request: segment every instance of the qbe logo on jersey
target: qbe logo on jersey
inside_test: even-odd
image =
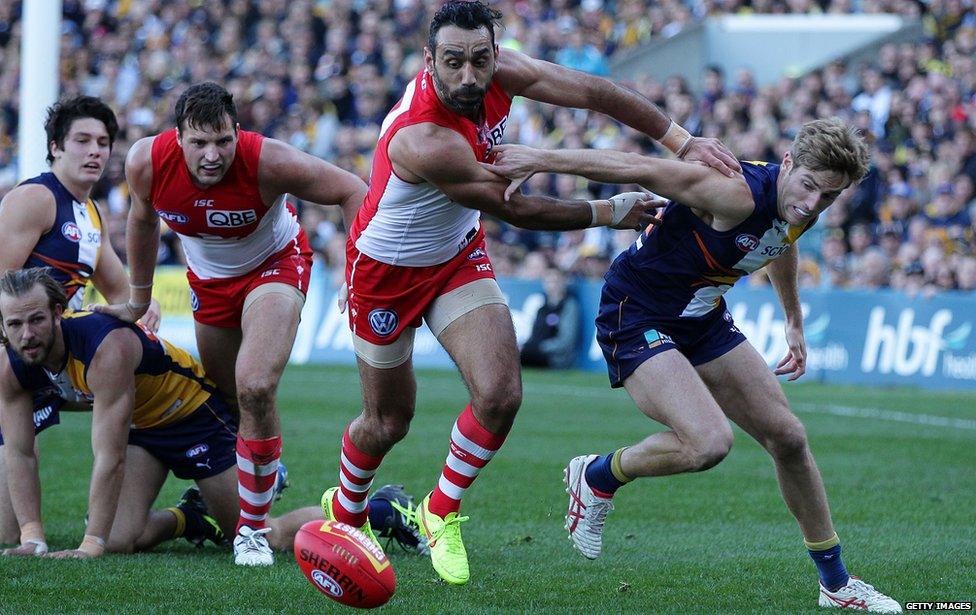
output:
[[[257,213],[252,209],[239,211],[215,210],[207,210],[206,215],[207,223],[208,227],[217,228],[234,228],[248,225],[257,221]]]
[[[387,309],[373,309],[368,316],[368,320],[371,328],[379,337],[386,337],[396,330],[398,323],[398,315],[394,311]]]

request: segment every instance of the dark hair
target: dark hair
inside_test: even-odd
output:
[[[468,30],[475,30],[481,27],[487,28],[491,36],[492,43],[495,44],[495,26],[500,27],[501,12],[478,0],[450,0],[437,10],[430,24],[427,45],[432,54],[435,50],[437,33],[444,25],[453,25]]]
[[[68,302],[64,287],[50,275],[51,268],[47,267],[38,268],[15,269],[9,270],[0,277],[0,296],[5,295],[17,297],[29,293],[38,284],[42,285],[49,300],[49,307],[53,310],[57,304],[66,309]]]
[[[72,123],[78,119],[91,118],[102,121],[108,133],[110,150],[114,145],[115,139],[119,129],[116,115],[108,105],[98,98],[87,96],[80,96],[73,98],[59,101],[47,109],[47,117],[45,123],[48,153],[46,158],[49,164],[55,162],[51,150],[51,142],[56,143],[60,149],[64,149],[64,141],[70,130]]]
[[[217,131],[224,127],[224,114],[230,117],[232,127],[236,127],[238,120],[237,110],[231,94],[223,87],[213,82],[205,82],[193,85],[183,92],[176,103],[175,112],[177,129],[182,131],[185,127],[208,128]]]

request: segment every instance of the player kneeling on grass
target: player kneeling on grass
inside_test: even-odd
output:
[[[220,393],[205,375],[201,366],[187,353],[139,327],[102,314],[83,312],[64,314],[66,299],[62,287],[43,269],[10,270],[0,278],[0,310],[7,351],[0,354],[0,424],[6,437],[6,458],[13,504],[21,531],[21,547],[3,552],[9,555],[45,554],[47,547],[40,516],[40,495],[31,404],[34,393],[49,388],[68,401],[93,405],[92,432],[93,463],[86,533],[78,549],[56,552],[52,556],[82,558],[99,556],[106,551],[127,552],[147,549],[180,535],[200,544],[207,537],[217,543],[234,530],[239,512],[235,454],[237,427]],[[272,520],[265,531],[274,549],[290,549],[297,530],[307,521],[322,517],[318,507],[306,507]],[[170,470],[178,477],[196,481],[200,494],[184,498],[179,507],[155,511],[150,508]],[[392,515],[390,525],[403,524],[402,515]],[[211,519],[201,501],[213,515]]]
[[[869,150],[863,138],[840,120],[814,120],[803,125],[780,164],[741,161],[742,172],[728,176],[703,166],[605,150],[542,151],[520,146],[496,146],[496,162],[487,167],[513,180],[513,187],[535,172],[575,173],[595,181],[641,185],[669,199],[660,225],[646,228],[629,249],[617,257],[606,275],[596,327],[613,387],[624,387],[644,414],[670,428],[612,453],[572,458],[565,472],[570,499],[566,526],[577,549],[590,560],[600,556],[604,523],[615,491],[631,479],[706,470],[723,460],[733,443],[729,418],[767,449],[774,462],[784,500],[797,521],[820,576],[819,605],[891,613],[902,612],[898,603],[845,571],[823,483],[807,442],[803,425],[793,413],[774,373],[797,379],[805,372],[806,350],[797,278],[797,240],[844,190],[860,181],[869,171]],[[764,266],[786,314],[787,353],[773,373],[735,324],[722,296],[737,280]]]

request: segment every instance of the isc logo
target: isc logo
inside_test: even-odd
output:
[[[223,228],[244,226],[255,222],[257,218],[256,212],[252,209],[248,210],[236,211],[211,210],[206,212],[207,226],[212,227]]]

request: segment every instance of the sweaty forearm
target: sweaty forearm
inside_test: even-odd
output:
[[[132,287],[130,291],[130,300],[136,304],[148,303],[151,297],[151,289],[159,246],[159,232],[158,223],[153,223],[137,220],[130,215],[127,225],[126,241],[130,283]]]
[[[622,184],[635,183],[644,184],[651,178],[648,171],[654,160],[639,155],[611,150],[583,150],[542,150],[537,171],[580,175],[590,180],[605,183],[618,183]]]
[[[98,452],[95,456],[92,472],[88,509],[89,517],[86,534],[107,540],[118,505],[118,500],[124,473],[124,453]]]
[[[41,518],[40,504],[41,498],[37,459],[33,452],[25,453],[15,450],[9,444],[4,447],[6,469],[11,501],[18,523],[21,527],[30,522],[40,522]]]
[[[786,318],[788,322],[802,321],[802,310],[799,296],[797,270],[798,258],[796,249],[794,245],[784,254],[767,265],[767,273],[771,283],[781,302]]]
[[[575,230],[595,226],[593,208],[588,200],[564,200],[541,196],[513,195],[512,199],[498,215],[507,222],[524,229],[535,230]],[[603,204],[608,205],[607,201],[598,201]]]
[[[670,117],[651,101],[635,91],[605,79],[590,77],[595,82],[588,87],[591,93],[592,109],[605,114],[643,133],[656,140],[660,141],[667,131],[671,123]]]

